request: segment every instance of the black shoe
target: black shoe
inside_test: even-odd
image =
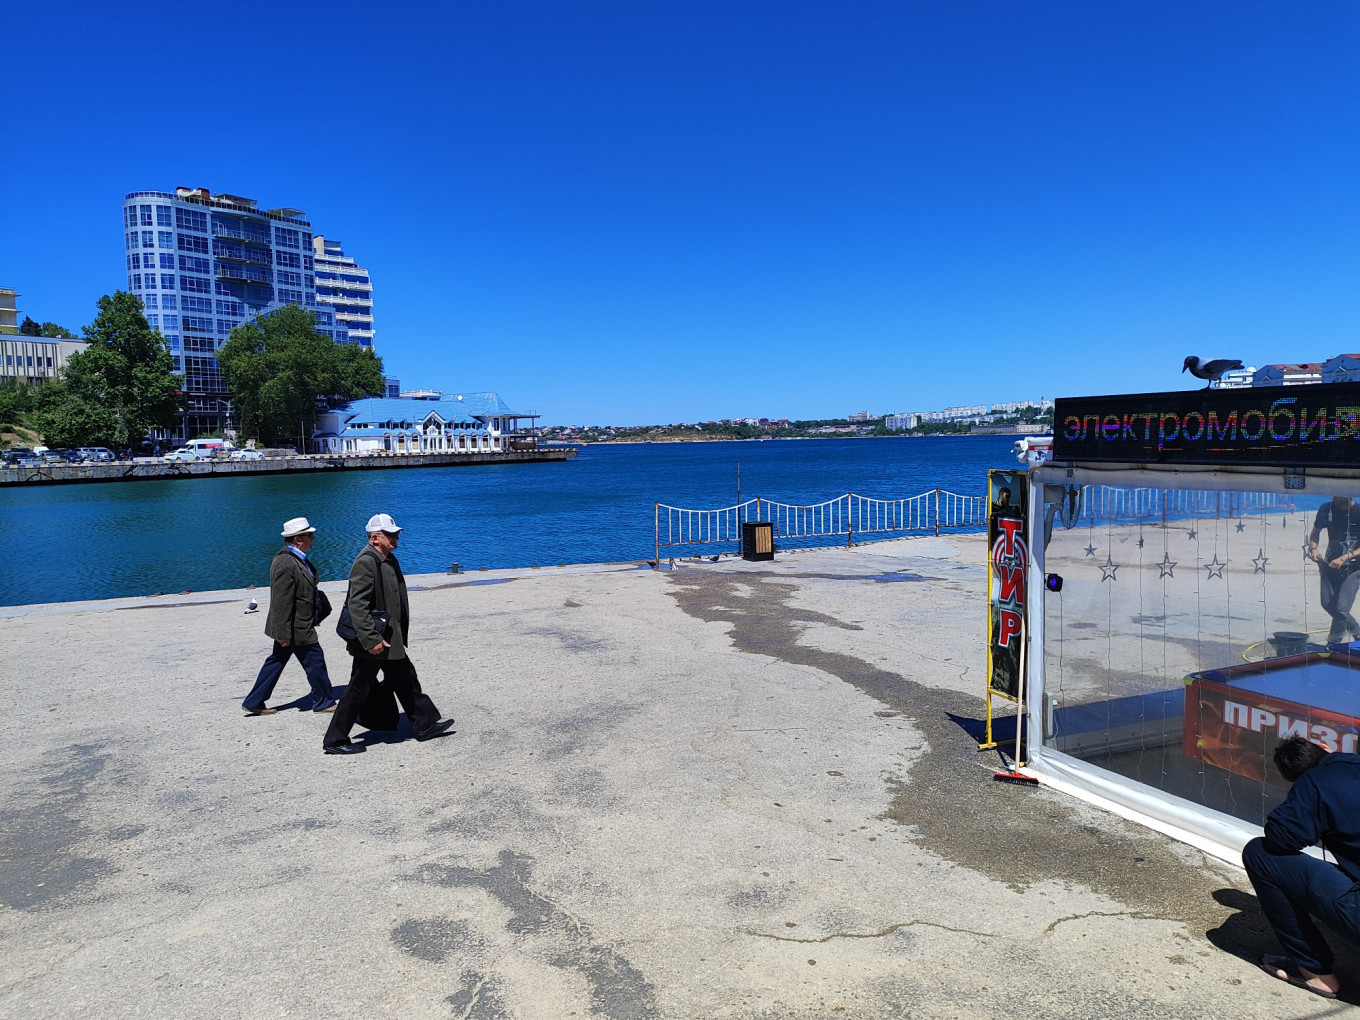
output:
[[[323,752],[327,754],[350,755],[366,752],[366,747],[361,744],[350,742],[331,745],[323,745]]]
[[[442,719],[416,734],[416,739],[420,741],[425,741],[438,736],[442,733],[450,728],[454,723],[454,719]]]

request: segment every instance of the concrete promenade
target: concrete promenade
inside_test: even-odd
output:
[[[366,755],[328,757],[319,748],[328,718],[298,711],[308,687],[298,665],[288,665],[267,717],[245,718],[238,707],[268,649],[263,615],[242,615],[249,591],[0,609],[7,708],[0,731],[0,1018],[80,1017],[667,1018],[1126,1017],[1321,1017],[1353,1012],[1270,979],[1241,957],[1274,950],[1242,871],[1053,792],[993,783],[996,757],[978,754],[962,723],[982,715],[984,542],[957,536],[783,555],[773,563],[706,562],[664,572],[614,566],[412,577],[412,655],[425,685],[457,731],[429,743],[370,733]],[[328,621],[322,636],[335,683],[345,683],[349,660]]]

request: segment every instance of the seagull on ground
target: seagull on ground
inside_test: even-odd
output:
[[[254,598],[252,598],[244,612],[247,614],[258,613],[259,607],[258,601]]]
[[[1243,362],[1235,359],[1217,359],[1202,363],[1197,356],[1187,356],[1184,361],[1182,372],[1188,371],[1196,378],[1212,382],[1219,380],[1225,373],[1243,368]]]

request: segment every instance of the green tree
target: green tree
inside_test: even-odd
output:
[[[47,322],[39,323],[26,315],[19,328],[19,335],[49,338],[77,339],[75,335],[68,330],[53,322]]]
[[[150,328],[142,312],[141,300],[132,294],[120,291],[99,298],[99,313],[94,322],[82,330],[89,347],[68,357],[60,386],[44,385],[35,422],[51,444],[63,445],[101,442],[113,446],[125,446],[136,442],[152,428],[171,428],[182,405],[183,378],[173,372],[174,362],[163,335]]]
[[[41,324],[26,315],[19,327],[19,334],[27,336],[42,336]]]
[[[231,391],[242,434],[271,446],[312,434],[319,410],[337,407],[360,398],[384,393],[382,361],[368,348],[339,343],[316,331],[315,316],[298,305],[290,305],[236,327],[217,355],[223,378]]]

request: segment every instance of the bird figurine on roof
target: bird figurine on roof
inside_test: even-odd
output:
[[[1243,368],[1243,362],[1235,359],[1215,359],[1202,364],[1197,356],[1187,356],[1183,364],[1183,373],[1188,370],[1194,377],[1207,381],[1211,384],[1220,379],[1225,373]]]

